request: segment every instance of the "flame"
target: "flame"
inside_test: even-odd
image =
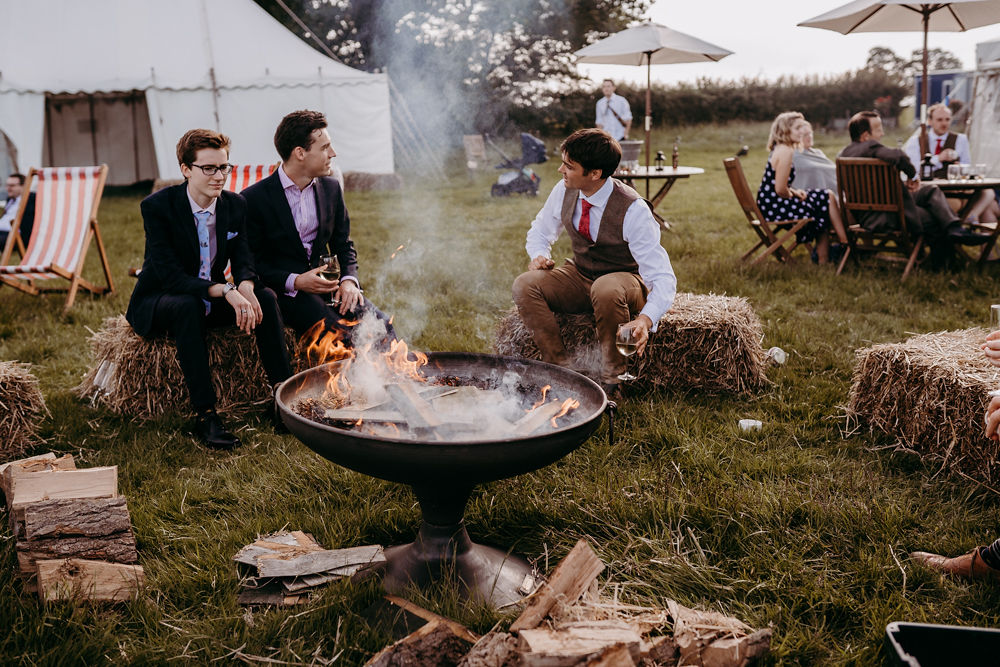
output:
[[[558,419],[566,414],[571,410],[578,408],[580,405],[579,401],[575,399],[569,398],[562,402],[561,411],[551,419],[550,423],[553,428],[557,428],[557,419]]]
[[[410,352],[405,341],[395,339],[390,345],[390,349],[383,355],[384,361],[389,370],[397,375],[401,375],[420,382],[427,382],[425,378],[418,372],[421,367],[427,364],[428,360],[426,355],[417,351]]]
[[[403,249],[404,245],[402,244],[397,247],[395,251],[391,254],[390,259],[394,259],[399,251]]]
[[[541,398],[529,409],[526,411],[528,412],[532,411],[539,407],[545,403],[546,396],[548,392],[551,388],[551,385],[546,385],[541,388]]]

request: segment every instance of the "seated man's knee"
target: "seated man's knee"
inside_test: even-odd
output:
[[[277,307],[277,297],[275,293],[271,288],[263,286],[256,286],[254,290],[254,294],[262,307],[262,309],[266,305],[269,307]]]
[[[514,281],[512,287],[512,295],[515,303],[527,298],[534,293],[537,293],[538,275],[538,271],[530,271],[520,274]]]
[[[627,299],[628,285],[619,274],[607,274],[597,278],[592,284],[590,292],[591,300],[594,304],[614,302],[617,303],[625,303]]]

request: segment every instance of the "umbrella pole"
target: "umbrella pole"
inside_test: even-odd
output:
[[[647,175],[649,174],[650,160],[651,136],[651,60],[652,52],[646,52],[647,62],[647,81],[645,119],[645,155],[646,153],[645,166]],[[650,180],[646,178],[646,192],[645,199],[649,199]]]
[[[929,58],[928,55],[928,35],[930,14],[925,8],[923,14],[923,26],[924,30],[923,37],[922,78],[922,91],[923,105],[921,111],[921,137],[926,140],[927,132],[927,109],[929,108],[930,90],[930,83],[928,73]],[[923,141],[920,145],[924,145],[927,141]]]

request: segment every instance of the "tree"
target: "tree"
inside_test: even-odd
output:
[[[961,60],[955,55],[949,51],[938,48],[933,48],[928,50],[928,71],[955,69],[962,69],[963,65]],[[923,49],[914,49],[908,62],[905,69],[908,77],[918,76],[922,75],[923,67]]]
[[[893,51],[886,47],[877,46],[870,49],[864,69],[873,72],[881,72],[893,81],[903,82],[906,77],[906,70],[907,62]]]

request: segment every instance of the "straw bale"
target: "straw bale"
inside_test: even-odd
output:
[[[983,414],[989,401],[988,392],[1000,387],[1000,370],[989,363],[980,348],[988,332],[982,328],[916,335],[902,343],[881,344],[856,351],[856,363],[847,411],[849,428],[867,427],[872,432],[883,432],[894,438],[897,449],[913,452],[935,465],[971,479],[995,490],[1000,488],[1000,444],[984,437]]]
[[[401,188],[403,181],[401,176],[395,173],[389,174],[378,174],[362,172],[346,172],[344,175],[344,191],[397,190]]]
[[[188,392],[176,356],[176,346],[168,339],[146,340],[136,334],[123,316],[105,319],[101,329],[91,337],[92,364],[82,381],[74,390],[76,394],[106,407],[114,413],[144,419],[171,412],[187,412],[190,408]],[[207,340],[212,377],[220,411],[231,411],[267,401],[271,396],[271,389],[260,361],[254,338],[233,327],[209,330]],[[294,345],[294,335],[286,329],[286,342],[291,349]]]
[[[18,458],[28,445],[34,440],[38,423],[44,415],[48,414],[37,378],[29,372],[30,365],[11,361],[0,361],[0,463]]]
[[[671,309],[661,319],[657,332],[651,335],[644,354],[629,359],[628,370],[638,377],[632,384],[638,388],[664,387],[719,392],[749,393],[768,384],[765,372],[768,364],[767,356],[761,345],[763,330],[759,319],[745,298],[685,293],[678,293]],[[574,366],[595,377],[599,374],[600,356],[592,314],[557,315],[566,348],[574,359]],[[494,350],[497,354],[540,359],[539,352],[516,310],[512,308],[503,317],[496,329]]]

